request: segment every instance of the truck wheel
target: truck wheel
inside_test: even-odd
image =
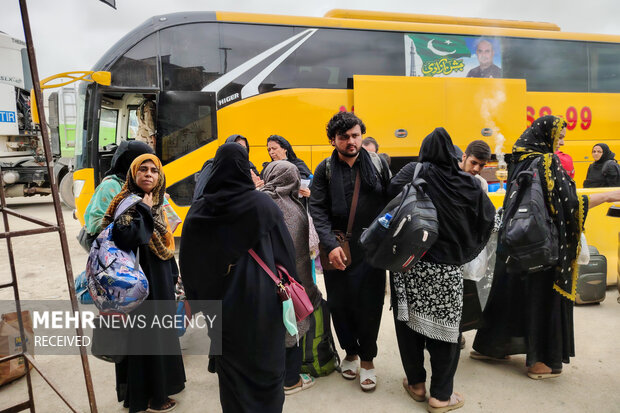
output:
[[[61,180],[58,188],[61,201],[69,208],[74,209],[75,207],[75,201],[73,191],[73,176],[72,172],[68,172],[63,176]]]

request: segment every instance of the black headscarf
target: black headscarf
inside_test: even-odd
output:
[[[122,141],[116,150],[112,158],[110,169],[104,174],[107,176],[115,175],[123,181],[125,181],[131,164],[135,158],[143,154],[155,154],[154,150],[146,143],[134,140],[132,141]]]
[[[232,134],[234,135],[230,135],[225,141],[225,143],[236,143],[238,139],[244,140],[247,148],[248,153],[249,152],[250,148],[248,140],[243,136],[239,134]]]
[[[487,242],[494,224],[495,208],[474,177],[459,168],[453,144],[449,135],[445,129],[440,127],[436,129],[423,140],[420,150],[419,160],[423,165],[419,175],[427,182],[426,190],[436,208],[439,228],[437,240],[422,259],[438,263],[461,265],[470,261],[478,255]]]
[[[614,186],[616,182],[608,182],[604,169],[606,161],[615,160],[615,153],[612,152],[607,144],[603,143],[598,143],[594,146],[600,146],[603,152],[601,158],[590,165],[588,169],[586,178],[583,184],[584,188],[603,187]]]
[[[510,185],[519,172],[529,169],[532,162],[539,157],[543,161],[538,163],[538,171],[540,175],[543,192],[546,199],[550,214],[558,229],[560,250],[559,263],[555,270],[554,289],[562,295],[574,301],[578,268],[576,258],[579,253],[580,235],[583,229],[587,211],[587,196],[577,195],[576,186],[573,180],[568,176],[554,150],[557,146],[560,134],[566,125],[565,121],[556,116],[549,115],[537,119],[521,136],[513,146],[511,162],[508,169],[508,188],[505,192],[510,193]]]
[[[180,252],[180,266],[189,299],[205,300],[220,296],[218,291],[212,291],[212,285],[220,285],[219,279],[227,273],[232,265],[279,222],[283,220],[282,215],[269,196],[256,190],[248,168],[248,152],[237,143],[224,143],[216,152],[210,177],[205,186],[202,196],[193,203],[184,222]]]
[[[268,137],[267,142],[274,141],[278,142],[278,143],[281,147],[287,151],[287,158],[289,161],[297,158],[297,156],[293,150],[293,149],[290,143],[283,137],[279,135],[272,135]]]
[[[598,164],[602,164],[606,162],[604,161],[615,159],[615,153],[612,152],[607,144],[603,143],[599,143],[594,146],[598,146],[602,148],[603,152],[602,156],[599,160],[594,162],[594,163]]]
[[[279,135],[272,135],[268,137],[267,142],[274,141],[278,143],[281,147],[287,151],[287,160],[297,166],[300,173],[301,179],[305,179],[309,177],[312,173],[303,160],[297,157],[290,143],[283,137]],[[263,170],[270,163],[266,161],[263,165]]]
[[[339,166],[339,158],[338,151],[334,148],[330,161],[330,172],[331,176],[330,181],[331,198],[332,206],[331,211],[334,216],[346,219],[349,213],[349,208],[346,201],[341,170]],[[361,183],[361,187],[367,187],[370,191],[374,190],[377,180],[377,171],[368,153],[365,148],[361,147],[358,157],[360,172]]]

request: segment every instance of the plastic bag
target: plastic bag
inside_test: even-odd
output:
[[[497,232],[493,232],[488,241],[486,246],[482,250],[477,257],[463,266],[463,279],[470,280],[477,282],[483,278],[487,272],[489,262],[496,252],[497,242]]]
[[[286,329],[291,336],[297,336],[298,334],[297,324],[295,314],[292,298],[288,298],[288,299],[282,302],[283,314],[283,322]]]
[[[586,265],[589,263],[590,259],[590,254],[588,245],[586,239],[585,235],[582,231],[580,238],[580,242],[581,248],[580,253],[577,259],[577,264],[582,265]]]

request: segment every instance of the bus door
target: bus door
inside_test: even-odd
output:
[[[165,167],[166,178],[169,194],[176,205],[183,206],[190,206],[195,183],[194,174],[199,171],[206,160],[213,157],[217,147],[216,142],[217,136],[216,99],[215,93],[211,92],[187,91],[164,91],[159,94],[157,105],[157,152]]]
[[[437,127],[444,127],[450,135],[454,144],[464,150],[471,140],[484,139],[495,153],[498,142],[504,153],[510,153],[515,136],[519,136],[526,127],[526,84],[524,80],[510,79],[491,79],[382,76],[354,76],[354,101],[355,113],[362,118],[367,126],[367,136],[372,136],[379,141],[381,150],[392,157],[392,169],[396,171],[418,154],[422,140]],[[513,141],[502,144],[500,134]]]
[[[137,134],[137,108],[146,99],[157,100],[157,94],[153,91],[138,92],[134,91],[121,91],[106,89],[98,89],[94,118],[92,136],[96,139],[97,145],[92,145],[93,155],[93,166],[95,170],[95,186],[103,179],[105,172],[109,170],[115,150],[122,141],[135,139]]]

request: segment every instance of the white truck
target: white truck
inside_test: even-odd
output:
[[[6,197],[16,197],[51,194],[50,181],[45,163],[45,159],[39,126],[32,121],[30,93],[32,82],[25,43],[0,31],[0,165]],[[59,118],[65,105],[58,104],[60,97],[56,96],[54,101],[52,117],[51,145],[53,154],[55,182],[61,182],[64,189],[61,199],[71,207],[73,203],[71,184],[70,162],[61,162],[61,149],[67,145],[67,139],[63,139],[62,146],[58,130],[67,135],[67,127]],[[60,96],[69,95],[65,100],[75,105],[75,92],[72,88]],[[73,119],[72,131],[74,137],[75,119]],[[72,152],[67,159],[72,159]],[[75,113],[73,108],[73,118]]]

